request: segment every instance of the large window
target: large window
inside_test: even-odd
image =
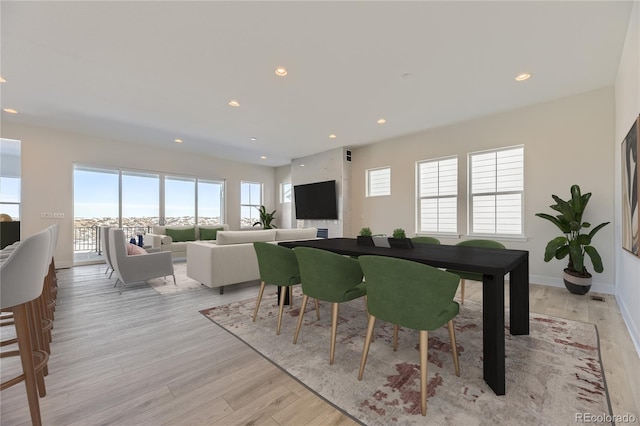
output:
[[[259,221],[259,212],[258,208],[262,205],[262,183],[250,182],[241,181],[241,228],[250,228],[255,223]]]
[[[165,207],[164,220],[165,225],[188,225],[195,224],[196,220],[196,179],[170,176],[166,176],[164,182],[164,203]]]
[[[20,220],[20,210],[21,194],[20,190],[21,184],[21,142],[17,140],[7,139],[2,138],[0,141],[0,213],[7,214],[15,221]]]
[[[139,233],[149,232],[151,225],[220,224],[224,222],[224,182],[177,176],[166,176],[161,173],[122,170],[74,165],[74,251],[79,252],[96,250],[99,246],[97,239],[97,226],[102,225],[122,227],[127,238]]]
[[[439,159],[423,161],[417,164],[418,200],[418,233],[457,233],[457,203],[458,187],[457,176],[458,172],[457,163],[457,157]]]
[[[469,154],[469,212],[470,234],[485,235],[523,236],[524,165],[524,150],[522,146],[479,152]]]
[[[391,169],[387,167],[382,168],[370,169],[366,171],[366,197],[386,196],[391,194]]]

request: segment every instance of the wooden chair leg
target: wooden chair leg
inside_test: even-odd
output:
[[[368,354],[369,349],[372,339],[376,318],[372,315],[370,315],[369,318],[366,336],[362,355],[358,377],[358,380],[362,380],[364,370]]]
[[[289,299],[290,309],[293,309],[293,286],[288,286],[289,295]]]
[[[294,336],[293,343],[296,344],[303,320],[303,318],[306,307],[308,300],[308,296],[304,294],[303,298],[299,316],[298,322]]]
[[[331,332],[330,355],[330,365],[332,365],[334,361],[335,349],[337,330],[339,303],[332,303],[331,310],[332,315]]]
[[[261,282],[260,288],[257,300],[255,309],[254,310],[253,317],[252,321],[255,322],[258,311],[263,295],[263,294],[265,287],[265,283],[266,282],[262,281]]]
[[[28,316],[26,304],[17,306],[13,308],[16,328],[16,333],[18,336],[18,345],[23,371],[25,384],[32,424],[36,426],[42,425],[40,413],[39,401],[32,344],[29,333]]]
[[[428,331],[424,330],[419,330],[420,346],[420,377],[421,399],[421,412],[422,416],[426,416],[427,406],[427,380],[428,364],[427,366],[428,358]]]
[[[464,304],[465,286],[466,279],[462,279],[461,282],[460,286],[461,290],[461,304]]]
[[[451,350],[454,364],[455,372],[456,376],[460,376],[459,362],[456,343],[455,332],[453,320],[451,320],[447,323],[449,332],[450,340],[452,349]]]
[[[284,287],[280,294],[280,298],[279,309],[277,327],[277,333],[275,334],[279,335],[280,333],[281,326],[283,314],[285,298],[285,296],[287,289],[288,288]]]

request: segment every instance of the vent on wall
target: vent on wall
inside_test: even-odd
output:
[[[605,302],[605,298],[603,296],[595,295],[591,295],[590,298],[592,300],[601,302]]]
[[[346,161],[349,161],[350,162],[352,157],[351,156],[351,152],[350,150],[346,150]]]

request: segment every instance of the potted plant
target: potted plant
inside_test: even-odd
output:
[[[357,237],[357,245],[366,246],[374,246],[371,229],[367,227],[363,227],[360,231],[359,235]]]
[[[555,195],[551,196],[557,203],[549,207],[561,214],[554,216],[544,213],[537,213],[536,216],[546,219],[558,227],[564,235],[552,239],[546,246],[544,259],[546,263],[554,258],[561,259],[569,256],[568,264],[564,271],[564,282],[566,287],[571,293],[583,295],[590,291],[592,276],[585,267],[585,253],[589,256],[595,272],[603,272],[603,266],[601,258],[596,248],[591,245],[594,235],[610,222],[602,223],[594,228],[588,233],[582,233],[583,229],[591,228],[591,223],[581,221],[585,210],[592,193],[581,194],[579,185],[572,185],[571,190],[571,199],[566,201]]]
[[[405,232],[402,228],[398,228],[394,230],[391,238],[388,238],[389,244],[392,248],[413,248],[413,245],[411,239],[407,238]]]
[[[254,226],[261,225],[263,229],[267,229],[278,228],[271,223],[275,219],[274,215],[276,211],[275,209],[272,213],[267,213],[265,206],[261,205],[258,209],[260,213],[260,220],[252,225]]]

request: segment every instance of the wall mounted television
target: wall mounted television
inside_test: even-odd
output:
[[[296,219],[338,219],[337,205],[336,184],[335,180],[319,182],[294,186],[294,195],[296,215]]]

